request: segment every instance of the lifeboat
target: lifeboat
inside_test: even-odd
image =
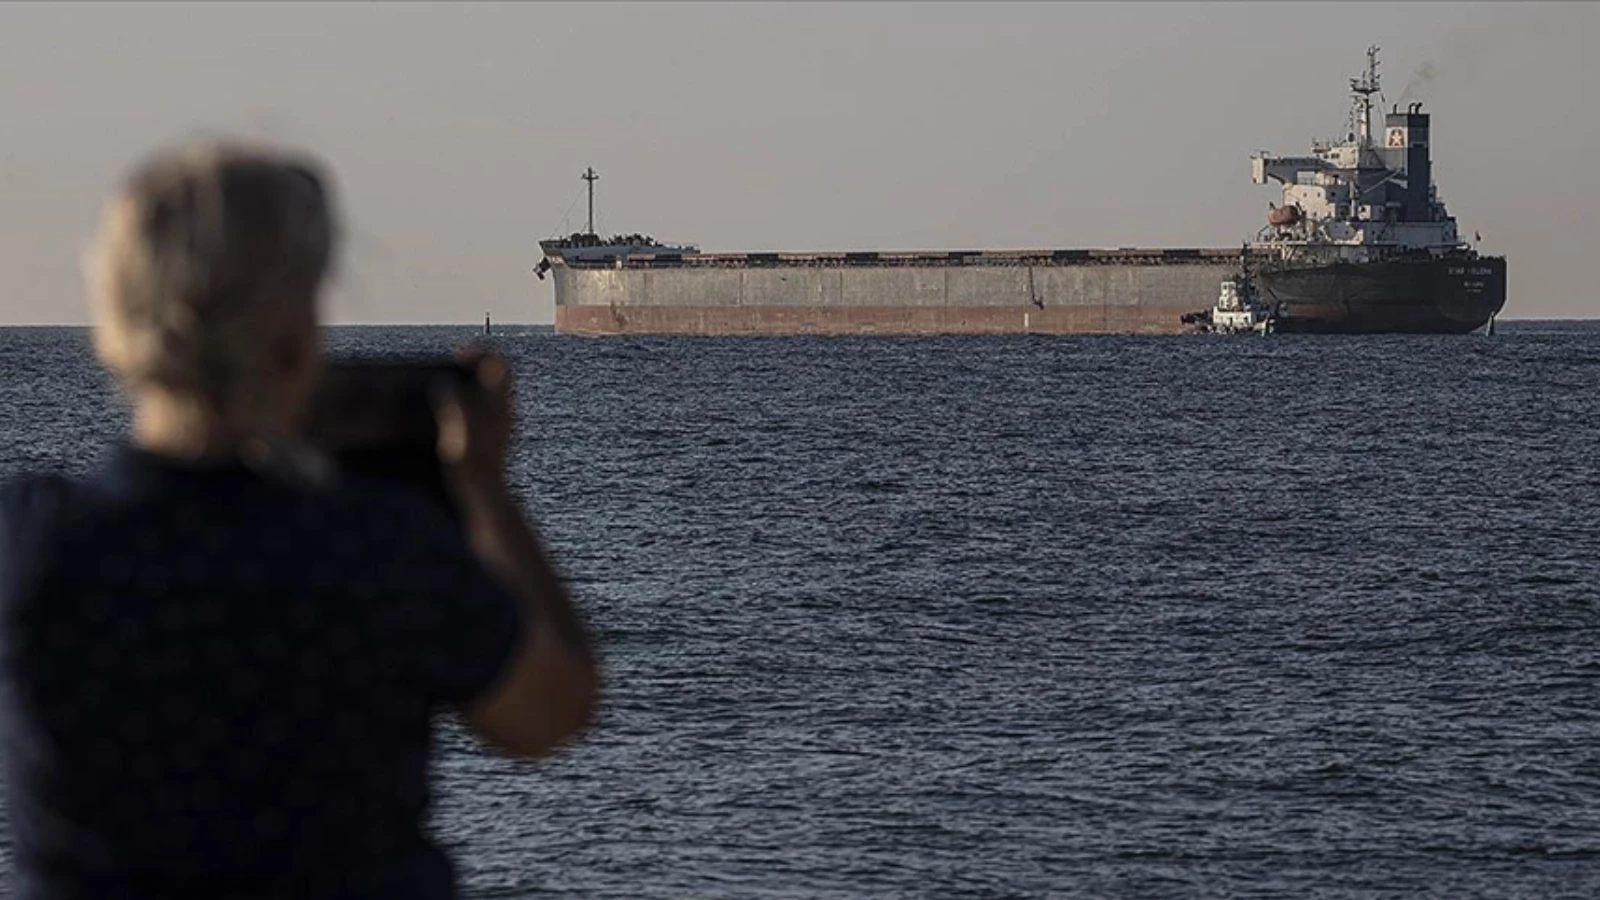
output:
[[[1282,207],[1274,207],[1270,209],[1267,220],[1270,225],[1278,227],[1284,227],[1293,225],[1299,222],[1302,217],[1300,208],[1293,204]]]

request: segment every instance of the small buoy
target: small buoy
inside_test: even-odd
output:
[[[490,316],[487,311],[485,315],[484,330],[485,335],[491,335],[491,325]]]

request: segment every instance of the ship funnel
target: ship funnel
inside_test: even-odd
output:
[[[1386,166],[1404,174],[1404,183],[1398,187],[1398,194],[1387,199],[1401,201],[1402,211],[1398,221],[1411,222],[1427,222],[1432,220],[1431,201],[1432,176],[1429,149],[1429,116],[1422,112],[1423,101],[1408,102],[1405,111],[1392,113],[1387,117],[1383,156]]]

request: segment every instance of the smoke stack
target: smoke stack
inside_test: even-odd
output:
[[[1422,102],[1409,103],[1405,112],[1395,112],[1386,116],[1384,141],[1382,153],[1387,166],[1404,174],[1405,189],[1390,192],[1388,201],[1398,202],[1401,207],[1401,221],[1422,222],[1431,220],[1431,163],[1429,147],[1429,115],[1421,112]]]

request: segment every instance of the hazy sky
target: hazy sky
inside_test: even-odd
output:
[[[351,237],[329,315],[333,322],[475,322],[551,322],[552,288],[531,275],[539,238],[582,226],[581,170],[596,167],[601,231],[639,231],[717,251],[1235,245],[1255,232],[1277,190],[1249,183],[1251,152],[1303,153],[1312,138],[1343,134],[1349,78],[1359,73],[1367,44],[1379,43],[1386,100],[1423,100],[1432,114],[1436,181],[1466,235],[1481,230],[1484,250],[1509,255],[1509,317],[1600,317],[1600,246],[1600,5],[1396,3],[897,3],[388,4],[166,3],[0,5],[0,324],[86,322],[76,262],[102,197],[131,162],[158,145],[205,131],[263,137],[315,150],[335,171]]]

